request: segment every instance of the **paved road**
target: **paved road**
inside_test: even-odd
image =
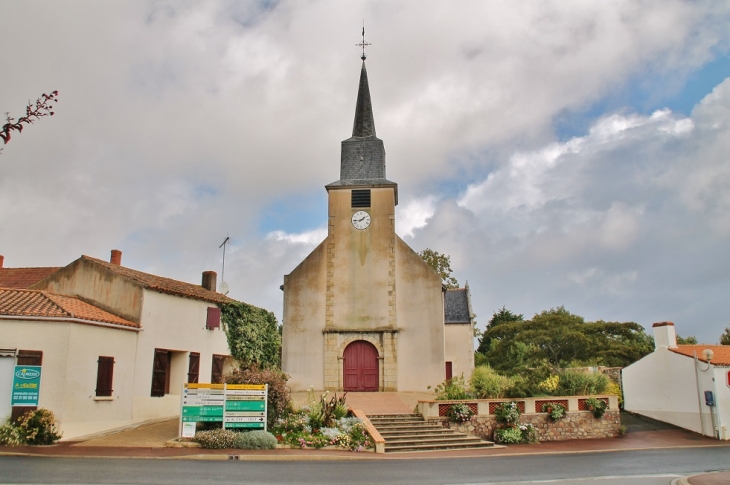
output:
[[[375,483],[407,485],[513,483],[553,480],[570,480],[557,483],[605,485],[669,484],[673,477],[728,468],[730,461],[730,447],[630,451],[621,452],[449,459],[365,460],[323,461],[226,461],[57,458],[0,456],[0,483],[25,483],[64,484],[68,483],[131,484],[143,483],[158,484],[212,483],[221,484],[370,484]],[[588,477],[620,477],[612,480],[574,480]]]

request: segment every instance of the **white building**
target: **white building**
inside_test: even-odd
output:
[[[39,406],[52,410],[58,419],[66,439],[157,419],[178,416],[180,411],[180,398],[183,382],[218,382],[232,363],[225,333],[220,329],[220,306],[231,299],[215,292],[216,276],[214,272],[203,272],[203,285],[195,285],[153,275],[121,266],[121,252],[113,250],[111,262],[84,256],[34,283],[30,289],[8,288],[0,289],[0,420],[10,415],[9,396],[14,365],[42,365]],[[15,276],[22,273],[22,268],[5,268]],[[3,281],[3,270],[0,265],[0,287]]]
[[[656,350],[623,370],[622,375],[625,409],[629,411],[706,435],[725,440],[730,439],[728,428],[730,424],[730,346],[716,345],[677,345],[674,324],[670,322],[660,322],[653,325]]]

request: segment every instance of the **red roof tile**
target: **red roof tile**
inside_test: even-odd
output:
[[[690,357],[694,357],[695,353],[700,361],[707,362],[707,360],[703,358],[702,352],[706,349],[710,349],[713,351],[714,355],[711,361],[712,364],[722,366],[730,366],[730,345],[708,345],[700,344],[698,345],[680,345],[676,348],[670,348],[669,350],[676,353]]]
[[[0,289],[0,315],[12,317],[36,317],[53,318],[68,321],[84,320],[92,322],[106,323],[128,327],[139,328],[139,325],[121,318],[80,300],[74,297],[65,296],[39,290],[11,289]]]
[[[233,302],[236,301],[222,294],[208,290],[199,285],[183,282],[146,273],[84,255],[80,259],[93,262],[119,275],[130,279],[149,289],[164,293],[171,294],[216,303],[222,303]]]
[[[29,268],[0,268],[0,288],[12,288],[23,289],[28,288],[49,276],[61,268],[57,267],[31,267]]]

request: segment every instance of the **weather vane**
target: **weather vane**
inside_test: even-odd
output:
[[[365,40],[365,34],[364,23],[363,21],[362,37],[363,39],[361,43],[355,45],[362,48],[362,52],[361,59],[364,61],[366,58],[365,49],[366,47],[371,45],[371,43],[366,43]]]

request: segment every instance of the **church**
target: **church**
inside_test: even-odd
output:
[[[328,194],[328,235],[284,280],[282,370],[290,376],[289,385],[295,392],[308,389],[340,391],[425,391],[454,376],[463,375],[468,379],[474,366],[473,321],[469,289],[447,290],[438,275],[396,233],[395,208],[398,202],[398,185],[386,178],[386,156],[383,142],[376,134],[364,54],[363,55],[352,136],[341,142],[340,179],[325,186]]]

